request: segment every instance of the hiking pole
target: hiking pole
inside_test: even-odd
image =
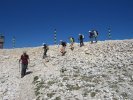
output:
[[[20,60],[19,62],[19,73],[20,71]]]

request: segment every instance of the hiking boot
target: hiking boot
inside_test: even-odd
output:
[[[23,76],[25,75],[21,75],[21,78],[25,77]]]
[[[71,49],[73,52],[74,48],[74,47],[72,47]]]
[[[62,52],[62,56],[64,56],[66,52],[66,50],[63,54]]]

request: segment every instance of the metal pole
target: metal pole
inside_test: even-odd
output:
[[[5,38],[3,34],[1,32],[0,37],[0,49],[3,49],[4,47]]]
[[[57,42],[57,37],[56,28],[54,31],[54,43],[56,46]]]
[[[15,48],[15,40],[16,42],[14,35],[12,41],[13,48]]]
[[[108,39],[111,39],[111,28],[109,26],[108,31]]]

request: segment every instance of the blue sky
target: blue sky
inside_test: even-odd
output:
[[[88,30],[94,29],[98,30],[99,34],[99,40],[106,40],[107,38],[107,30],[108,26],[111,26],[112,34],[112,39],[116,40],[117,39],[129,39],[133,38],[133,0],[0,0],[0,33],[3,33],[5,36],[5,48],[12,48],[12,37],[15,36],[16,38],[16,47],[38,46],[43,44],[42,43],[44,42],[50,45],[54,43],[53,37],[54,35],[54,30],[56,27],[57,33],[57,40],[61,40],[68,41],[68,36],[73,36],[77,42],[78,35],[79,33],[83,33],[85,37],[85,41],[89,41],[88,34]]]

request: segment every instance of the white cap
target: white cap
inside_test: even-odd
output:
[[[89,32],[91,32],[90,29]]]
[[[46,43],[43,43],[44,46]]]
[[[80,32],[79,35],[81,35]]]
[[[60,41],[62,41],[61,39]]]

